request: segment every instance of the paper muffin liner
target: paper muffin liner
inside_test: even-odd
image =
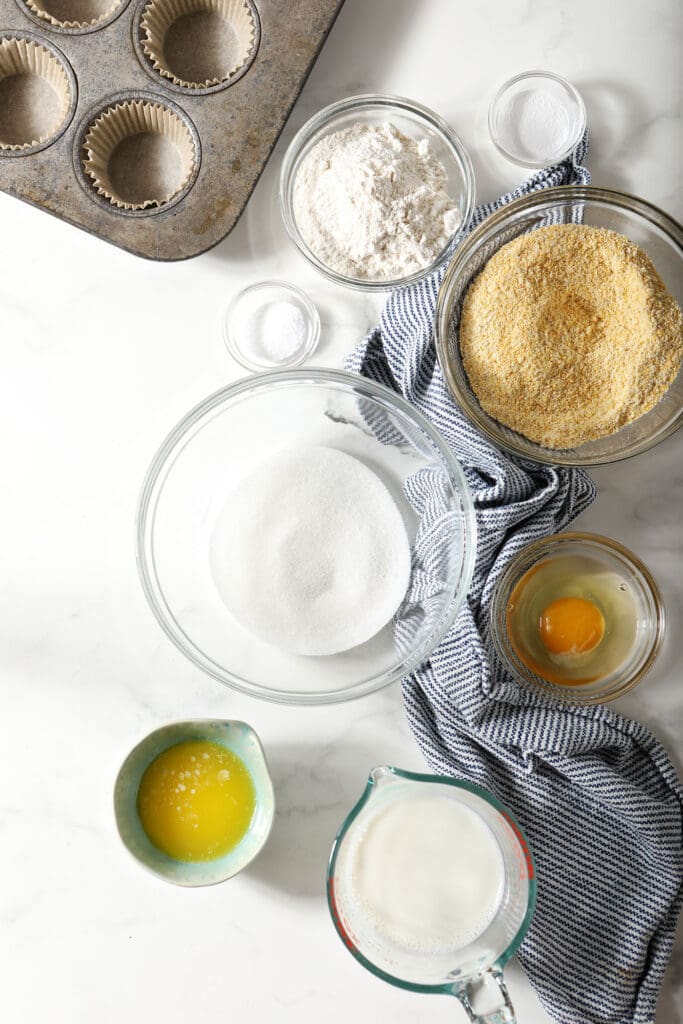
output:
[[[252,55],[256,34],[256,25],[254,15],[249,5],[242,0],[151,0],[144,9],[140,22],[142,50],[156,71],[179,87],[189,89],[204,89],[226,82],[242,68]],[[222,54],[218,55],[218,60],[224,60],[225,64],[219,76],[212,76],[208,74],[198,81],[190,81],[180,76],[182,69],[178,67],[174,69],[169,65],[164,46],[168,31],[180,18],[205,13],[215,14],[224,20],[234,33],[234,43]],[[192,48],[192,42],[188,41],[188,49],[196,58],[196,49]]]
[[[161,103],[135,99],[117,103],[98,116],[88,129],[84,137],[82,166],[98,193],[119,209],[130,211],[143,210],[153,206],[161,206],[170,201],[187,186],[197,167],[198,156],[191,132],[179,115]],[[119,193],[111,178],[111,160],[121,143],[138,136],[155,134],[164,136],[176,147],[180,163],[180,172],[171,188],[139,201],[134,201]],[[144,183],[145,169],[141,162],[135,161],[130,165],[140,175],[139,181]]]
[[[17,121],[13,136],[25,131],[25,142],[10,142],[3,140],[0,132],[0,152],[7,151],[15,152],[29,149],[42,144],[57,134],[64,124],[71,106],[71,87],[67,73],[63,65],[54,53],[30,39],[18,37],[7,37],[0,39],[0,80],[16,76],[34,76],[48,83],[54,91],[59,102],[59,106],[52,123],[40,132],[36,132],[28,121],[21,119],[25,112],[17,107],[15,115]],[[36,113],[43,109],[36,98]]]
[[[126,0],[112,0],[107,5],[106,0],[60,0],[22,0],[31,12],[37,17],[54,27],[66,30],[91,29],[112,19],[116,11],[123,6]]]

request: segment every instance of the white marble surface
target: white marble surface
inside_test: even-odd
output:
[[[134,506],[140,481],[159,440],[193,403],[239,375],[214,328],[217,311],[241,285],[275,274],[308,288],[324,319],[319,361],[334,366],[377,317],[380,300],[334,288],[308,268],[287,242],[277,213],[276,178],[283,151],[294,130],[319,107],[346,94],[369,90],[399,92],[434,107],[456,127],[473,155],[480,199],[491,199],[523,176],[496,154],[486,135],[486,106],[496,84],[514,72],[537,65],[570,77],[585,96],[593,138],[590,164],[596,183],[631,189],[680,217],[680,7],[676,0],[578,0],[570,4],[536,0],[348,0],[239,226],[216,250],[186,264],[146,263],[0,194],[0,416],[1,454],[0,731],[0,1018],[7,1023],[180,1024],[226,1019],[304,1024],[389,1021],[406,1024],[466,1019],[452,1000],[421,997],[384,985],[356,966],[331,928],[323,896],[326,858],[335,830],[359,793],[369,767],[384,762],[420,770],[424,763],[404,721],[398,686],[355,704],[310,710],[271,706],[235,695],[188,664],[159,630],[141,595],[132,552]],[[112,782],[122,758],[139,738],[165,721],[194,716],[245,717],[261,734],[272,766],[280,810],[270,844],[250,871],[221,887],[196,891],[178,890],[143,873],[118,844],[111,807]],[[596,471],[600,498],[579,525],[610,534],[636,549],[656,573],[665,595],[671,626],[661,658],[644,686],[616,706],[648,723],[680,763],[683,705],[681,684],[681,435],[635,461]],[[549,1024],[521,970],[513,963],[508,976],[521,1024]],[[680,1022],[683,997],[671,970],[661,999],[660,1024]]]

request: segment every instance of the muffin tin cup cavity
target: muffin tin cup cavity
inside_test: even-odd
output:
[[[119,15],[127,4],[128,0],[18,0],[20,6],[35,19],[59,31],[73,33],[90,32],[103,27]]]
[[[22,156],[31,154],[53,143],[62,133],[72,118],[76,102],[76,82],[72,71],[63,55],[37,37],[32,37],[26,34],[14,33],[0,36],[0,156]]]
[[[147,98],[127,98],[110,104],[88,123],[79,146],[82,169],[94,192],[118,211],[132,213],[161,210],[178,201],[190,188],[197,174],[200,158],[199,140],[194,128],[182,111],[159,100]]]
[[[258,20],[254,6],[246,0],[151,0],[142,7],[136,41],[148,70],[161,76],[178,90],[194,92],[214,91],[225,87],[246,71],[256,51],[258,40]]]

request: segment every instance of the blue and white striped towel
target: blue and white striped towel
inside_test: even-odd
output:
[[[473,780],[498,796],[519,817],[536,857],[539,890],[535,918],[519,953],[520,961],[550,1015],[561,1024],[654,1024],[657,996],[671,950],[681,897],[683,790],[666,752],[647,729],[603,706],[575,708],[556,705],[517,686],[493,656],[487,637],[486,618],[493,586],[512,556],[533,540],[563,528],[595,499],[594,485],[584,472],[536,465],[503,455],[472,427],[450,397],[435,358],[432,327],[441,272],[414,286],[391,294],[378,327],[351,356],[348,367],[400,392],[434,422],[462,464],[474,497],[478,526],[478,557],[468,600],[452,629],[428,662],[404,681],[404,699],[410,725],[433,771]],[[571,159],[536,174],[514,192],[475,210],[472,226],[516,197],[553,185],[590,182],[589,172],[581,165],[588,147],[586,138]]]

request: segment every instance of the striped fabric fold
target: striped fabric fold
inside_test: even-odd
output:
[[[590,478],[582,471],[539,465],[503,454],[473,428],[450,397],[436,360],[433,337],[434,308],[443,271],[389,297],[379,325],[351,355],[347,367],[397,390],[429,417],[454,451],[465,471],[476,505],[479,553],[467,602],[451,630],[429,661],[402,683],[409,724],[432,770],[472,781],[490,790],[515,813],[527,834],[537,862],[538,898],[535,918],[519,953],[520,962],[550,1016],[561,1024],[655,1024],[657,996],[670,953],[682,895],[682,824],[683,790],[665,750],[643,725],[626,719],[605,706],[565,707],[520,688],[501,667],[489,644],[486,618],[493,588],[508,561],[530,542],[563,528],[592,502],[596,494]],[[537,173],[517,190],[475,210],[471,228],[501,206],[535,190],[563,184],[588,184],[591,176],[582,164],[588,148],[586,137],[571,159]]]

